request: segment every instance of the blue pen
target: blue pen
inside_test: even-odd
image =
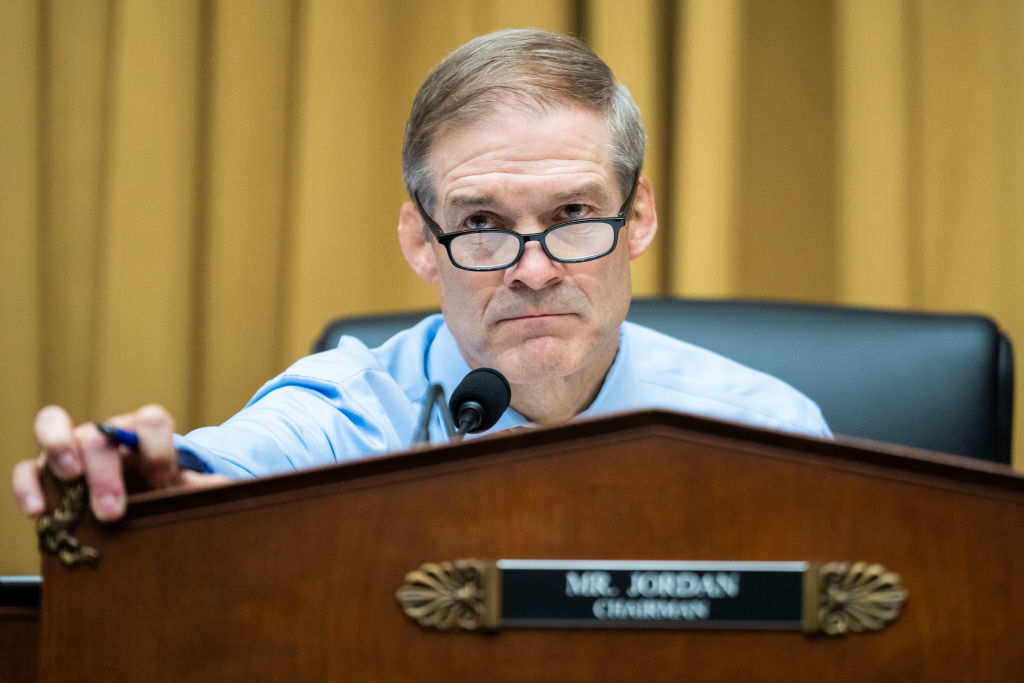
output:
[[[107,439],[111,446],[124,446],[137,452],[139,447],[138,437],[136,433],[103,423],[96,422],[96,427]],[[207,464],[194,453],[186,449],[176,448],[179,467],[202,473],[207,473],[211,471]]]

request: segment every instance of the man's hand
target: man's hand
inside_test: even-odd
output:
[[[101,521],[113,521],[123,516],[126,504],[125,468],[134,468],[149,487],[158,488],[178,486],[198,488],[220,485],[231,480],[221,475],[202,474],[178,468],[176,451],[173,442],[174,423],[170,414],[161,406],[149,405],[133,413],[110,418],[107,423],[138,433],[139,453],[126,456],[124,449],[111,445],[92,422],[75,427],[64,408],[49,406],[40,410],[36,417],[35,433],[42,452],[37,459],[18,462],[13,471],[13,486],[19,507],[27,516],[37,516],[46,511],[40,476],[46,468],[58,479],[68,481],[84,475],[90,491],[90,503],[94,516]]]

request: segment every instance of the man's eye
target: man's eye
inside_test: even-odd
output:
[[[589,211],[589,206],[582,204],[570,204],[563,207],[562,212],[561,212],[565,220],[570,220],[587,217]]]
[[[487,229],[495,227],[491,217],[483,214],[475,214],[466,218],[463,222],[462,227],[466,230],[474,230]]]

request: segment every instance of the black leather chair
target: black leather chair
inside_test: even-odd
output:
[[[807,304],[742,300],[702,300],[667,298],[634,299],[628,319],[714,351],[785,380],[815,400],[835,433],[1006,463],[1010,463],[1014,382],[1012,344],[991,319],[982,316],[909,312]],[[342,334],[354,335],[373,347],[396,332],[417,322],[432,311],[414,312],[346,318],[332,322],[317,341],[314,350],[333,348]]]

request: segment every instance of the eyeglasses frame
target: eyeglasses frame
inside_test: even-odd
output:
[[[625,225],[638,185],[640,175],[639,170],[635,173],[629,195],[615,217],[607,217],[575,219],[555,224],[538,233],[524,234],[505,228],[489,228],[446,233],[436,221],[425,210],[418,197],[418,193],[414,193],[413,198],[418,210],[438,242],[445,247],[452,265],[463,270],[478,272],[496,271],[511,268],[520,261],[525,250],[526,243],[532,241],[538,242],[549,259],[561,263],[580,263],[600,259],[614,252],[617,246],[619,232]],[[612,226],[614,231],[612,244],[608,250],[597,255],[572,259],[565,259],[552,256],[546,244],[546,236],[554,230],[571,225],[584,223],[605,223]],[[505,265],[472,267],[461,265],[454,260],[451,250],[451,242],[457,237],[467,234],[481,234],[484,233],[501,233],[513,235],[519,242],[519,249],[515,258]]]

